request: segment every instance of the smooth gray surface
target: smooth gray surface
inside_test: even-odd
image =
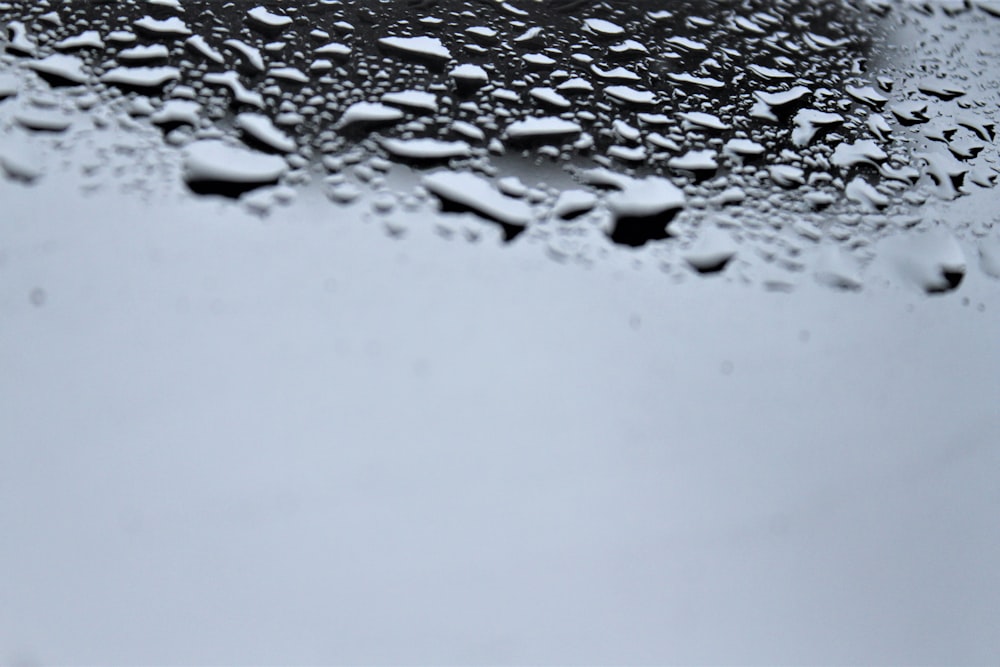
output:
[[[146,207],[135,198],[82,197],[52,178],[32,189],[0,182],[6,213],[0,245],[0,425],[0,662],[61,664],[472,662],[991,663],[1000,655],[1000,542],[997,434],[1000,430],[997,283],[976,270],[957,293],[934,299],[897,285],[846,295],[806,282],[789,295],[699,277],[677,286],[652,268],[559,266],[528,247],[444,241],[429,229],[393,243],[375,226],[303,201],[262,221],[213,200]],[[39,287],[46,293],[40,307],[29,296]]]

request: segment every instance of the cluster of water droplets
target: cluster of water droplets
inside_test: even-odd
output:
[[[336,206],[367,206],[394,237],[432,217],[441,234],[479,238],[494,232],[506,241],[537,243],[558,260],[590,262],[622,252],[676,276],[724,273],[776,289],[790,289],[805,272],[836,288],[857,289],[884,238],[906,274],[929,293],[956,288],[966,270],[966,241],[974,241],[986,273],[1000,276],[999,221],[990,218],[944,225],[924,213],[928,200],[950,200],[992,188],[1000,172],[995,144],[1000,88],[994,53],[961,47],[972,30],[1000,42],[998,3],[982,1],[828,3],[814,0],[661,3],[493,1],[348,3],[335,0],[299,0],[261,4],[196,0],[137,0],[114,2],[0,1],[0,133],[0,167],[8,178],[27,183],[40,179],[63,145],[112,126],[132,133],[111,148],[100,146],[80,166],[94,189],[112,177],[134,189],[150,189],[178,163],[184,186],[195,193],[236,197],[262,213],[293,199],[306,186],[320,187]],[[980,54],[970,62],[952,63],[956,53]],[[431,208],[461,215],[420,216]]]

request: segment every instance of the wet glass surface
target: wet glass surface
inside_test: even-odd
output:
[[[1000,467],[1000,198],[1000,4],[994,0],[692,0],[675,2],[442,0],[227,2],[216,0],[0,0],[0,536],[0,636],[0,664],[334,664],[997,663],[998,471]]]
[[[638,256],[670,273],[719,273],[787,290],[803,272],[837,289],[860,289],[881,240],[900,237],[927,273],[916,280],[929,293],[954,290],[970,263],[996,275],[996,219],[986,206],[976,220],[955,224],[927,213],[927,202],[968,197],[988,200],[998,174],[995,140],[998,80],[993,62],[999,21],[993,4],[765,2],[630,3],[371,3],[287,2],[269,5],[186,2],[3,3],[1,20],[8,27],[3,64],[3,166],[8,178],[28,183],[41,178],[66,147],[113,141],[95,150],[156,152],[152,171],[177,162],[182,173],[147,177],[135,186],[160,191],[182,178],[190,192],[237,197],[258,214],[287,202],[305,188],[322,189],[333,207],[363,201],[393,235],[434,210],[465,211],[496,225],[503,241],[536,244],[560,261],[592,262],[623,247],[643,249]],[[85,187],[114,187],[111,164],[76,164]],[[122,158],[119,168],[134,176],[136,164]]]

